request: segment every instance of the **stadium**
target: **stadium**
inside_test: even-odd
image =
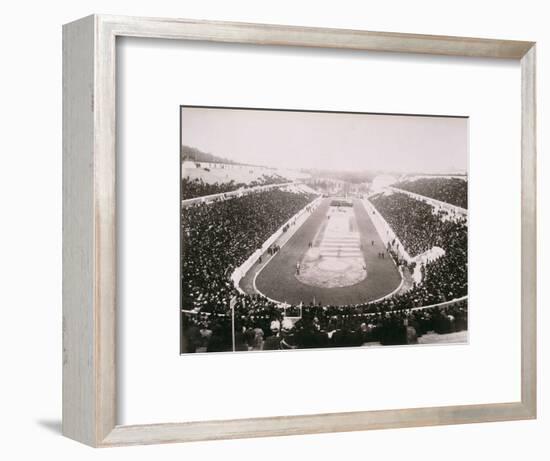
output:
[[[467,177],[464,173],[448,174],[354,175],[308,169],[282,169],[235,162],[209,155],[183,145],[181,155],[181,353],[201,352],[257,351],[466,342],[468,326],[467,213]]]

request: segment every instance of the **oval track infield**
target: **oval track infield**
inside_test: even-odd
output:
[[[388,255],[384,259],[378,258],[378,253],[384,250],[384,246],[369,216],[362,203],[358,200],[354,200],[353,207],[360,236],[361,248],[366,264],[367,277],[360,282],[350,286],[329,288],[304,284],[295,277],[297,262],[301,262],[308,249],[309,242],[313,242],[327,219],[327,213],[329,209],[330,199],[326,199],[312,214],[276,255],[271,258],[257,275],[255,282],[256,289],[263,294],[272,299],[293,304],[303,303],[308,304],[312,301],[326,305],[343,305],[358,304],[378,299],[394,291],[401,284],[401,277],[396,266]]]

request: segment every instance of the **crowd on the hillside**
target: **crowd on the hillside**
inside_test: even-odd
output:
[[[466,209],[468,204],[468,182],[464,179],[448,177],[421,178],[411,181],[405,181],[394,184],[394,187],[398,188],[428,197]]]
[[[277,189],[272,189],[205,205],[201,204],[182,209],[181,256],[181,288],[182,308],[187,309],[203,309],[210,312],[224,312],[228,307],[231,296],[236,291],[230,278],[232,272],[248,258],[276,231],[286,222],[315,198],[312,194],[290,192]]]
[[[234,191],[243,188],[250,188],[258,186],[264,186],[266,185],[281,184],[289,181],[287,179],[278,175],[264,175],[248,183],[236,182],[233,180],[226,182],[207,183],[201,178],[190,179],[188,178],[182,178],[181,185],[181,196],[182,200]]]
[[[181,185],[181,196],[183,200],[204,196],[228,192],[238,189],[245,185],[233,181],[222,183],[217,182],[209,184],[202,179],[198,178],[191,180],[187,178],[183,178]]]

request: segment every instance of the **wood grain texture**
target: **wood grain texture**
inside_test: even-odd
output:
[[[533,42],[444,36],[411,34],[294,26],[177,19],[143,18],[112,16],[101,16],[101,21],[117,35],[122,36],[212,41],[222,42],[311,47],[351,49],[389,52],[418,53],[441,55],[519,59],[532,47]]]
[[[210,440],[293,435],[412,427],[516,420],[527,419],[531,417],[523,404],[515,402],[510,403],[479,405],[455,406],[393,410],[318,414],[314,415],[292,416],[232,420],[126,426],[117,426],[103,442],[102,446],[116,446],[184,442]]]
[[[521,335],[522,341],[522,402],[529,410],[533,417],[536,417],[537,408],[537,353],[536,349],[537,339],[536,319],[537,315],[537,286],[536,273],[537,260],[536,189],[537,174],[536,169],[536,47],[532,46],[521,60],[522,80],[522,162],[521,166],[522,176],[522,191],[521,242],[522,248],[521,255],[522,273],[521,271],[522,327]]]
[[[535,48],[532,42],[495,40],[251,24],[105,16],[92,16],[64,26],[63,37],[63,349],[63,434],[92,446],[109,446],[284,435],[524,419],[534,418],[536,414],[536,197]],[[493,404],[260,418],[225,421],[190,422],[133,426],[116,426],[116,106],[116,36],[160,38],[274,45],[280,45],[516,59],[522,62],[522,390],[520,402]]]
[[[116,86],[116,47],[115,38],[109,29],[102,26],[101,20],[96,16],[95,62],[94,135],[94,217],[96,242],[94,256],[95,260],[94,287],[96,322],[96,352],[98,359],[96,370],[96,380],[98,389],[97,402],[97,441],[102,441],[112,430],[116,423],[116,271]]]
[[[94,302],[93,290],[94,284],[94,218],[93,214],[94,188],[93,182],[94,138],[93,97],[95,60],[94,55],[94,17],[89,17],[63,27],[63,231],[63,413],[62,422],[64,435],[91,445],[96,445],[95,427],[96,415],[95,400],[97,393],[95,372],[96,368]]]
[[[99,25],[97,16],[90,16],[63,26],[64,101],[63,192],[63,434],[96,447],[111,432],[116,422],[116,336],[115,325],[116,261],[115,138],[115,45],[112,35]]]

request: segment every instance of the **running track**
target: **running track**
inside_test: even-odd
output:
[[[330,288],[316,287],[303,284],[295,276],[296,262],[301,260],[308,247],[308,243],[313,240],[320,226],[324,223],[330,202],[328,197],[323,202],[283,247],[280,252],[270,259],[256,277],[256,288],[263,294],[272,299],[293,304],[309,304],[314,298],[316,303],[320,302],[324,305],[343,305],[358,304],[378,299],[394,291],[401,282],[401,277],[395,265],[387,253],[384,259],[377,258],[378,253],[384,250],[384,246],[369,216],[362,203],[355,199],[353,205],[361,237],[362,251],[366,262],[368,275],[366,279],[354,285],[341,288]],[[370,244],[374,240],[374,247]]]

